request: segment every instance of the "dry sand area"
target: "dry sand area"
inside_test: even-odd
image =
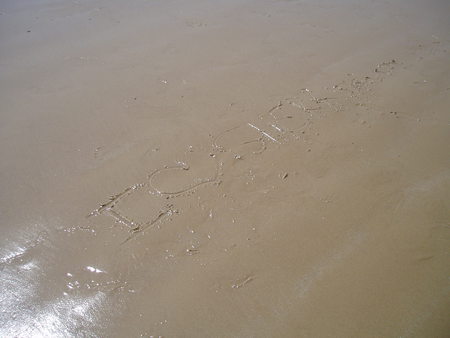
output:
[[[3,0],[0,4],[0,336],[9,337],[450,337],[450,0]]]

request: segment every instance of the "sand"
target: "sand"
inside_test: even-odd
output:
[[[267,0],[195,1],[129,0],[3,0],[0,7],[0,336],[191,337],[448,337],[450,330],[449,266],[450,161],[450,2],[443,0],[343,0]]]

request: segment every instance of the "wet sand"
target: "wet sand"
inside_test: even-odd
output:
[[[222,1],[108,1],[5,0],[0,3],[0,336],[197,337],[447,337],[450,330],[449,266],[450,166],[450,2],[442,0],[424,1],[321,1],[240,0]]]

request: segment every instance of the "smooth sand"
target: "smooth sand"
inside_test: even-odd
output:
[[[269,0],[193,1],[132,0],[2,0],[0,6],[0,336],[205,337],[448,337],[450,330],[449,266],[450,166],[450,1],[403,0],[285,1]]]

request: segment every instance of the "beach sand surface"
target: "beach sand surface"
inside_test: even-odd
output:
[[[450,264],[450,2],[443,0],[231,0],[227,1],[133,0],[2,0],[0,10],[0,337],[60,336],[125,337],[448,337],[450,330]]]

